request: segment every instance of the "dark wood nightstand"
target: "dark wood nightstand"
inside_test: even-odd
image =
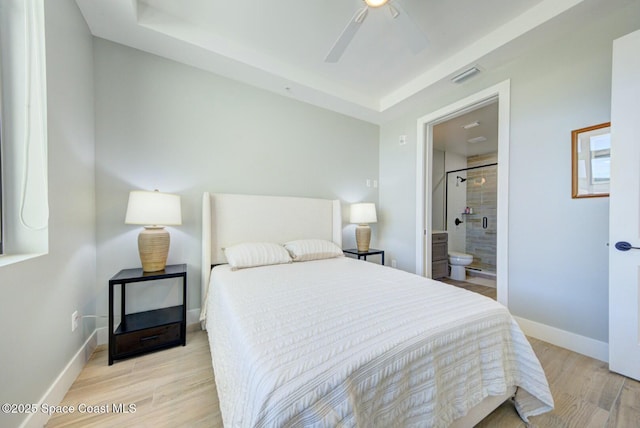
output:
[[[186,315],[187,271],[186,264],[167,265],[163,271],[155,272],[143,272],[141,268],[121,270],[109,280],[109,355],[108,362],[111,366],[114,360],[127,358],[158,350],[180,345],[186,346]],[[137,283],[146,281],[170,279],[171,278],[182,278],[183,299],[181,305],[127,314],[125,310],[126,296],[126,285],[130,283]],[[114,329],[114,289],[115,285],[120,285],[121,289],[120,316],[120,325]]]
[[[366,262],[367,256],[374,255],[381,255],[381,264],[384,265],[384,250],[382,250],[370,248],[368,251],[359,251],[356,249],[344,249],[343,252],[349,254],[355,255],[359,259],[363,258]]]

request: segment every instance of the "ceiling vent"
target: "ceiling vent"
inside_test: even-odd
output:
[[[479,73],[480,73],[480,69],[474,66],[466,70],[451,78],[452,83],[462,83],[462,82]]]
[[[467,140],[467,142],[472,144],[477,143],[483,142],[487,141],[487,138],[483,136],[477,136],[479,137],[472,138]]]
[[[476,127],[480,125],[480,123],[479,121],[476,121],[469,123],[461,127],[464,129],[470,129]]]

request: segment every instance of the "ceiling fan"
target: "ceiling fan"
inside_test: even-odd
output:
[[[363,0],[365,6],[356,12],[334,44],[325,59],[325,62],[334,63],[338,61],[350,43],[367,16],[369,9],[378,8],[386,5],[392,17],[401,31],[409,46],[415,54],[421,51],[427,46],[427,41],[424,35],[408,16],[406,12],[402,7],[399,2],[395,1],[393,3],[389,0]]]

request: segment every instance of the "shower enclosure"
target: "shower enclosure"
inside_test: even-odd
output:
[[[495,275],[496,269],[497,184],[497,163],[489,163],[446,172],[445,189],[445,227],[448,232],[449,250],[473,255],[473,263],[467,268],[491,275]]]

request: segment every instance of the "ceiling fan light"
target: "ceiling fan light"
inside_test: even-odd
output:
[[[368,6],[374,8],[380,7],[384,5],[389,1],[387,0],[364,0],[367,5]]]

